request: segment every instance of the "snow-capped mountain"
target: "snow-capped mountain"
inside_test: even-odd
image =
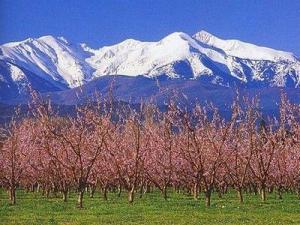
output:
[[[191,37],[184,33],[172,33],[158,42],[142,42],[130,39],[116,45],[102,48],[95,50],[84,48],[93,55],[85,60],[95,69],[92,77],[98,77],[102,75],[113,75],[117,74],[133,76],[142,75],[149,77],[155,77],[163,75],[173,78],[190,78],[192,79],[203,78],[213,83],[228,86],[234,83],[246,84],[250,86],[255,86],[259,84],[270,86],[294,86],[298,87],[300,84],[300,62],[293,54],[253,45],[234,40],[222,40],[204,31],[202,31]]]
[[[54,83],[58,83],[72,87],[78,86],[86,80],[89,80],[92,74],[93,70],[85,60],[89,56],[80,46],[69,44],[63,37],[56,38],[49,36],[45,36],[35,39],[29,38],[24,41],[5,44],[0,47],[0,59],[11,62],[32,72],[41,78]]]
[[[0,46],[0,89],[18,90],[21,94],[27,83],[40,90],[48,92],[77,87],[104,75],[118,75],[137,76],[141,75],[149,78],[166,77],[172,79],[196,79],[206,83],[210,83],[227,87],[237,86],[250,87],[300,87],[300,60],[291,53],[258,46],[237,40],[223,40],[204,31],[200,31],[192,36],[181,32],[175,32],[156,42],[145,42],[129,39],[112,46],[107,46],[97,49],[93,49],[84,44],[73,44],[61,37],[57,38],[46,36],[35,39],[29,39],[19,42],[8,43]]]
[[[40,77],[30,71],[15,64],[7,61],[0,60],[0,100],[7,99],[16,98],[28,93],[29,89],[28,83],[32,88],[40,92],[51,92],[58,91],[66,89],[66,87],[59,83],[55,83],[46,79]]]

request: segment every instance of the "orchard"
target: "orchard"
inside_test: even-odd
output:
[[[62,203],[68,201],[69,192],[77,192],[77,207],[83,208],[86,192],[93,199],[95,192],[100,192],[104,200],[108,200],[107,193],[112,192],[119,196],[123,193],[127,194],[129,204],[155,190],[160,190],[162,199],[169,200],[171,191],[191,195],[200,204],[211,205],[212,192],[221,197],[233,189],[240,204],[245,203],[244,194],[260,195],[263,202],[268,201],[268,194],[275,193],[280,200],[286,192],[300,196],[300,106],[291,104],[283,94],[281,101],[279,117],[265,117],[259,110],[259,102],[255,99],[237,99],[231,106],[231,118],[225,120],[213,105],[198,105],[188,110],[172,101],[168,102],[166,110],[161,110],[153,104],[142,104],[138,110],[127,105],[116,107],[109,101],[102,101],[77,108],[75,114],[62,117],[53,110],[51,104],[43,101],[36,96],[30,104],[30,114],[26,117],[19,118],[17,112],[15,117],[1,132],[0,159],[0,187],[6,190],[11,204],[17,204],[16,191],[20,190],[40,192],[45,196],[54,195],[61,198]],[[203,203],[198,199],[201,195],[205,197]]]

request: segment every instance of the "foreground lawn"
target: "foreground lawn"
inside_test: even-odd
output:
[[[98,193],[92,200],[86,195],[84,198],[84,209],[78,209],[75,207],[76,197],[73,193],[68,202],[64,203],[61,199],[52,197],[48,199],[37,193],[26,193],[22,191],[17,191],[17,203],[14,207],[9,205],[6,192],[0,189],[0,224],[90,224],[180,224],[281,224],[300,224],[300,202],[295,195],[289,194],[285,194],[282,200],[275,199],[274,194],[270,194],[266,203],[261,203],[258,196],[248,195],[245,196],[245,204],[241,206],[238,202],[234,193],[227,194],[221,199],[214,195],[212,201],[212,206],[208,209],[204,207],[204,201],[202,197],[199,201],[194,201],[191,197],[183,194],[172,193],[169,200],[165,201],[158,192],[147,194],[141,199],[137,198],[135,202],[131,205],[127,204],[125,192],[121,198],[110,192],[108,201],[104,201]]]

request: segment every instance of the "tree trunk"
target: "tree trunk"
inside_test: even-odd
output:
[[[266,190],[264,185],[263,185],[260,191],[261,197],[261,199],[264,203],[266,200]]]
[[[228,185],[225,185],[223,193],[226,194],[228,193]]]
[[[198,200],[199,195],[199,191],[198,184],[199,183],[195,182],[193,188],[193,196],[194,200]]]
[[[128,193],[128,201],[129,203],[133,203],[134,199],[134,185]]]
[[[57,186],[53,185],[52,190],[55,198],[57,198],[57,194],[58,190]]]
[[[107,201],[108,200],[107,193],[108,186],[106,184],[103,189],[103,200]]]
[[[16,192],[15,187],[10,187],[9,193],[10,201],[11,204],[14,205],[16,204]]]
[[[279,199],[281,200],[282,198],[282,191],[280,187],[277,189],[277,194]]]
[[[68,194],[68,190],[63,190],[62,195],[63,193],[63,201],[66,202],[67,202]]]
[[[167,200],[168,196],[167,195],[167,186],[165,186],[167,185],[163,186],[163,192],[162,190],[163,194],[164,200]]]
[[[49,198],[50,192],[50,188],[47,187],[46,190],[46,198]]]
[[[121,197],[122,190],[122,186],[120,184],[118,188],[118,192],[117,196],[120,197]]]
[[[239,201],[242,205],[244,201],[243,197],[242,188],[238,188],[237,192],[239,200]]]
[[[206,207],[210,207],[211,203],[211,189],[209,189],[205,191],[205,203]]]
[[[83,208],[83,201],[84,189],[80,190],[79,192],[77,204],[78,209],[79,208]]]
[[[273,193],[274,188],[273,187],[269,187],[268,189],[268,193]]]
[[[151,191],[150,185],[148,183],[146,184],[145,193],[150,193]]]
[[[94,185],[90,187],[90,198],[93,198],[94,196],[95,191],[96,189],[96,185],[95,187]]]
[[[253,185],[254,196],[255,195],[259,194],[258,193],[258,189],[256,185]]]
[[[222,196],[222,192],[220,188],[218,188],[217,192],[218,194],[218,196],[221,200]]]
[[[31,184],[30,191],[33,192],[35,191],[35,184]]]
[[[143,183],[140,187],[139,196],[141,199],[143,197],[144,189],[144,185]]]

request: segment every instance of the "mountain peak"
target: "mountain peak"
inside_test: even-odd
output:
[[[63,37],[55,37],[51,35],[43,36],[35,39],[31,38],[21,42],[10,43],[0,46],[1,59],[11,62],[49,81],[62,84],[72,88],[85,83],[97,77],[105,75],[118,75],[156,77],[163,75],[170,78],[201,79],[211,83],[226,86],[237,83],[253,85],[285,86],[288,82],[295,86],[300,86],[300,62],[293,54],[247,43],[237,40],[223,40],[203,30],[191,36],[183,32],[174,32],[156,42],[145,42],[133,39],[127,39],[120,43],[111,46],[107,46],[97,49],[93,49],[84,44],[75,45],[70,43]]]
[[[216,38],[215,36],[208,32],[204,30],[201,30],[201,31],[194,34],[193,37],[195,39],[204,43],[208,43],[211,38]]]
[[[162,39],[161,42],[165,42],[178,40],[182,40],[187,41],[191,40],[191,37],[187,34],[183,32],[173,32]]]
[[[47,44],[50,45],[54,44],[55,43],[60,43],[66,45],[70,44],[69,43],[64,37],[55,37],[51,35],[45,35],[47,36],[42,36],[36,39],[36,41],[42,42]]]
[[[22,44],[26,44],[31,42],[35,40],[34,38],[28,38],[22,41],[16,41],[3,44],[4,47],[15,47]]]
[[[56,38],[54,36],[50,35],[45,35],[43,36],[42,36],[36,39],[39,39],[37,40],[47,41],[52,40],[56,40]]]
[[[116,46],[133,46],[138,44],[142,42],[140,41],[135,39],[129,38],[130,39],[125,39],[125,40],[115,45]]]
[[[216,49],[220,49],[228,55],[231,56],[243,59],[256,60],[263,60],[276,62],[277,61],[290,61],[295,62],[295,56],[291,53],[260,46],[237,40],[233,39],[225,40],[217,37],[205,31],[201,31],[193,35],[193,38],[200,42],[212,47]]]
[[[68,41],[63,37],[55,37],[51,35],[47,35],[36,38],[28,38],[22,41],[10,42],[3,45],[3,46],[8,47],[17,47],[17,46],[30,44],[36,41],[46,43],[50,45],[54,44],[52,43],[63,42],[64,44],[68,44]]]

